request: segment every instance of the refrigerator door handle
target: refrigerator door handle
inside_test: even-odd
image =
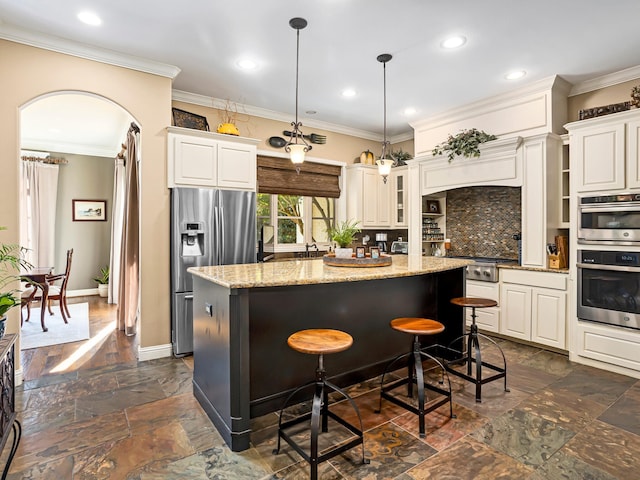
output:
[[[220,226],[218,234],[219,234],[218,248],[219,262],[220,265],[224,263],[225,251],[228,247],[224,242],[225,237],[226,239],[224,232],[225,228],[224,213],[224,207],[221,205],[219,208],[219,222]]]
[[[221,238],[220,233],[220,223],[221,225],[219,207],[215,205],[214,210],[213,220],[214,232],[214,254],[215,256],[214,261],[214,265],[221,265],[221,256],[220,252],[221,248],[220,241]]]

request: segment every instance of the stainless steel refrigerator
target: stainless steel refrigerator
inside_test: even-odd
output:
[[[173,188],[171,194],[171,289],[172,293],[171,318],[173,352],[175,356],[183,356],[193,352],[193,288],[192,275],[187,272],[188,267],[199,266],[252,263],[256,263],[256,193],[200,188]]]

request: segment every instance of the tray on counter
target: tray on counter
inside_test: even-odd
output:
[[[364,257],[357,258],[354,253],[351,258],[345,257],[336,257],[335,254],[325,254],[323,257],[324,264],[332,266],[349,267],[382,267],[391,265],[392,261],[391,255],[386,254],[382,254],[377,258],[371,258],[369,254]]]

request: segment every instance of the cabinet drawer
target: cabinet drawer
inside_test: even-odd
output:
[[[635,370],[640,372],[640,332],[636,331],[629,331],[593,324],[586,322],[578,322],[577,329],[578,336],[577,345],[577,352],[580,356]]]
[[[567,275],[562,273],[538,272],[524,270],[508,269],[502,268],[500,271],[500,278],[502,283],[509,283],[561,290],[566,290],[567,286]]]
[[[494,300],[499,302],[499,284],[490,282],[483,282],[471,280],[466,280],[466,296],[471,297],[482,298],[486,298]]]
[[[477,309],[476,310],[476,323],[479,329],[490,332],[499,333],[500,329],[500,309],[494,307]],[[466,325],[470,326],[472,322],[471,317],[471,309],[467,308],[465,313]]]

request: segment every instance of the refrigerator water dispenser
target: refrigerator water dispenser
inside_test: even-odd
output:
[[[203,256],[204,236],[201,224],[196,223],[187,223],[185,230],[181,234],[181,256]]]

